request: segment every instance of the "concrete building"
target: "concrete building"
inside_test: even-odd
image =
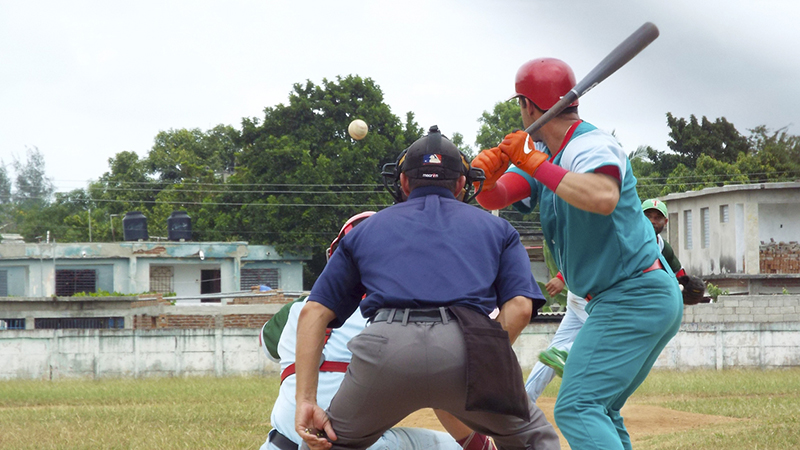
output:
[[[687,272],[734,293],[765,294],[787,292],[800,292],[800,188],[800,182],[784,182],[744,185],[730,185],[667,195],[660,199],[668,205],[669,221],[664,233]]]
[[[0,296],[33,297],[68,297],[81,292],[91,293],[101,291],[135,294],[147,292],[170,293],[178,297],[199,297],[204,294],[227,293],[249,290],[253,285],[267,285],[271,288],[287,291],[302,291],[303,262],[311,257],[307,255],[279,255],[273,247],[264,245],[249,245],[245,242],[168,242],[137,241],[114,243],[0,243]]]

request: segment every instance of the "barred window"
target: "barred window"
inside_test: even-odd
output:
[[[150,266],[150,276],[149,291],[164,294],[170,293],[174,292],[173,284],[174,280],[174,268],[171,266]]]
[[[3,297],[8,296],[8,271],[6,270],[0,270],[0,297]]]
[[[684,210],[684,248],[688,249],[692,249],[693,245],[692,236],[692,210]]]
[[[0,330],[6,329],[13,330],[25,330],[25,319],[21,318],[13,319],[6,318],[4,319],[0,319]]]
[[[280,289],[280,277],[278,269],[264,268],[255,268],[251,269],[242,269],[240,273],[240,279],[241,281],[240,290],[249,290],[253,286],[266,285],[273,289]]]
[[[56,296],[72,296],[77,293],[83,292],[90,293],[96,292],[96,271],[93,269],[88,269],[72,270],[62,269],[56,271]]]
[[[729,206],[727,205],[722,205],[718,208],[720,208],[720,221],[721,223],[725,223],[729,222]]]
[[[35,318],[33,326],[37,329],[120,329],[124,328],[124,317],[83,317],[81,318]]]
[[[710,244],[710,217],[709,208],[701,208],[702,233],[702,237],[701,248],[709,248]]]

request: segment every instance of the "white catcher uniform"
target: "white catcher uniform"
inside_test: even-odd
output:
[[[374,444],[367,450],[399,450],[403,449],[438,450],[461,450],[461,446],[447,433],[418,428],[397,427],[389,430]],[[270,420],[273,428],[298,445],[303,441],[294,429],[295,409],[296,376],[292,375],[286,377],[281,384],[278,397],[273,407]],[[323,349],[324,361],[350,362],[351,354],[346,344],[366,327],[366,321],[358,309],[341,327],[333,330]],[[300,311],[306,302],[300,301],[292,304],[286,324],[280,336],[278,344],[279,361],[272,357],[262,341],[262,350],[272,360],[280,363],[282,375],[295,361],[295,355],[297,324]],[[341,372],[320,371],[319,378],[317,400],[320,407],[326,409],[340,386],[345,374]],[[280,450],[271,441],[272,431],[266,442],[261,446],[261,450]]]
[[[566,312],[548,348],[554,347],[560,350],[569,351],[578,333],[587,319],[588,315],[585,311],[586,300],[568,291]],[[555,376],[555,371],[548,366],[540,362],[537,362],[531,372],[526,382],[526,390],[531,400],[535,402],[549,383],[550,383]]]

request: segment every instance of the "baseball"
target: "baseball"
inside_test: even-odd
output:
[[[355,119],[350,123],[348,127],[348,131],[351,137],[356,140],[361,140],[367,135],[368,131],[368,126],[366,122],[360,119]]]

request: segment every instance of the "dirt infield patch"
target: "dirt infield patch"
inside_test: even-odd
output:
[[[727,417],[690,413],[672,410],[658,406],[639,404],[631,402],[623,408],[622,413],[633,443],[646,436],[684,431],[696,428],[708,427],[713,425],[734,422],[740,420]],[[398,426],[418,427],[444,431],[431,409],[426,409],[415,412],[402,421]],[[539,399],[538,405],[551,423],[556,424],[553,417],[554,397],[543,397]],[[569,449],[567,442],[560,433],[562,449]]]

